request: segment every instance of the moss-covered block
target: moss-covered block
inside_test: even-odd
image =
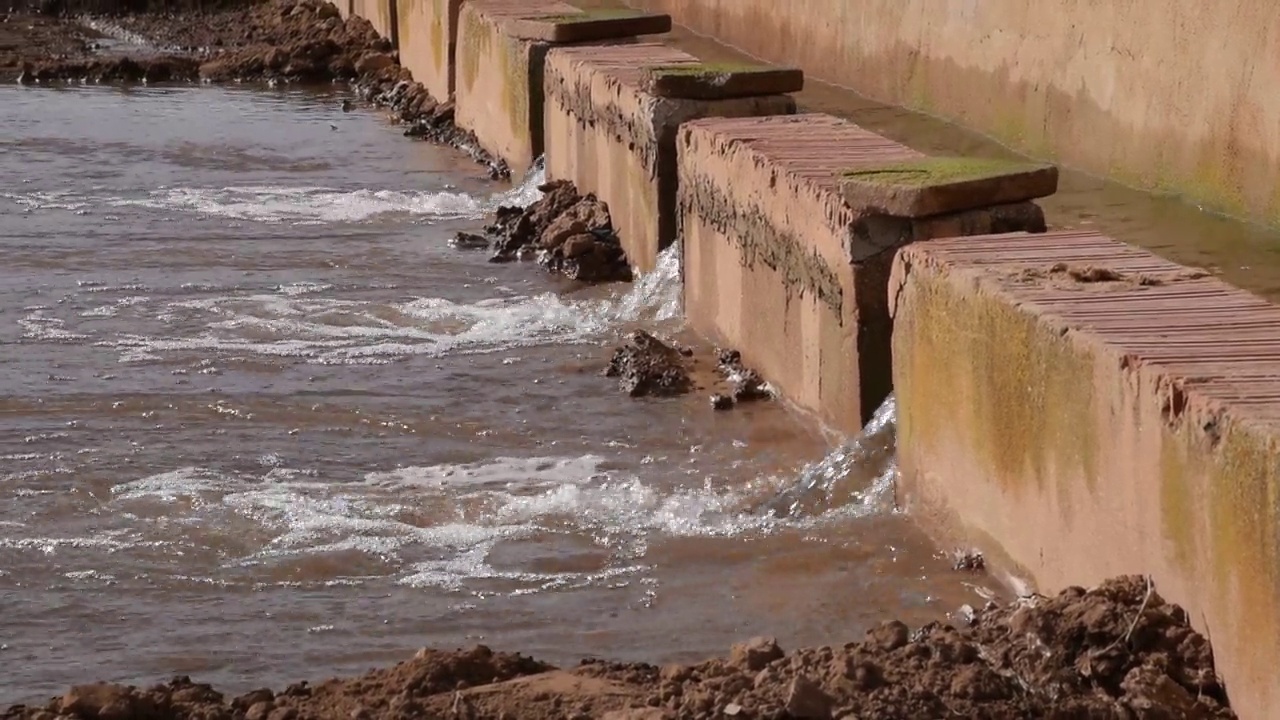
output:
[[[1022,163],[980,158],[930,157],[881,164],[871,163],[843,171],[838,179],[845,201],[853,208],[867,213],[914,218],[1031,200],[1056,193],[1059,173],[1055,165]]]
[[[783,68],[765,65],[725,63],[694,63],[659,66],[646,68],[642,84],[643,91],[658,97],[710,100],[798,92],[804,88],[804,72],[794,68]]]

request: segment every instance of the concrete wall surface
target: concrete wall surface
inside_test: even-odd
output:
[[[381,36],[395,41],[396,35],[395,9],[393,5],[394,0],[350,0],[351,14],[367,19]]]
[[[641,90],[641,80],[646,67],[697,63],[697,58],[676,49],[651,42],[622,45],[562,47],[549,51],[544,70],[546,159],[548,178],[573,180],[580,192],[592,192],[609,205],[613,222],[632,266],[644,272],[654,269],[658,254],[676,239],[676,133],[680,124],[691,119],[712,116],[729,117],[794,113],[796,103],[786,94],[712,100],[655,97]]]
[[[506,20],[577,12],[575,7],[560,2],[541,0],[467,0],[460,11],[457,41],[457,67],[455,91],[456,119],[459,126],[474,133],[484,149],[507,162],[516,177],[525,174],[542,152],[542,67],[548,47],[548,43],[519,39],[504,31]]]
[[[1094,233],[1062,232],[939,240],[905,248],[895,260],[890,296],[894,300],[893,364],[898,413],[901,502],[926,519],[943,523],[988,549],[996,548],[1047,592],[1124,573],[1150,574],[1163,597],[1180,604],[1209,639],[1234,709],[1246,720],[1273,718],[1280,700],[1280,515],[1280,308],[1209,277]]]
[[[1137,0],[950,0],[629,0],[633,6],[669,12],[676,21],[775,63],[797,65],[812,77],[847,85],[876,99],[938,114],[991,134],[1038,157],[1051,158],[1146,188],[1179,191],[1219,209],[1280,222],[1280,73],[1280,39],[1272,0],[1142,2]]]
[[[741,351],[745,362],[778,387],[785,396],[839,430],[855,434],[888,395],[890,383],[890,330],[886,294],[893,251],[905,243],[931,238],[1013,230],[1043,230],[1043,215],[1035,204],[1027,202],[911,220],[872,215],[846,204],[838,189],[838,173],[848,169],[919,158],[921,154],[843,120],[819,113],[787,116],[695,120],[682,126],[679,135],[678,212],[683,250],[685,312],[692,327]]]
[[[397,7],[397,38],[401,62],[438,102],[445,102],[452,97],[454,90],[456,41],[459,12],[462,0],[395,0]]]

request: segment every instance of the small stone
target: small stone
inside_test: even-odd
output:
[[[245,714],[245,720],[268,720],[273,717],[273,711],[276,709],[272,701],[259,701],[250,706]],[[283,720],[283,718],[277,718],[274,720]]]
[[[371,74],[376,73],[395,64],[395,60],[390,54],[384,53],[366,53],[356,64],[356,71],[362,75]]]
[[[729,395],[721,393],[718,393],[711,396],[711,404],[713,409],[719,411],[724,411],[732,409],[735,403],[734,398]]]
[[[738,703],[729,703],[723,710],[724,715],[732,717],[740,714],[743,709]]]
[[[597,241],[594,235],[587,233],[575,235],[566,240],[561,247],[561,252],[564,258],[569,259],[575,259],[586,255],[592,251]]]
[[[869,640],[883,649],[890,651],[903,647],[909,642],[910,636],[909,628],[903,623],[899,621],[888,621],[868,631],[867,636]]]
[[[280,707],[272,710],[266,720],[295,720],[298,716],[298,712],[296,709],[289,707]]]
[[[830,720],[832,713],[833,700],[818,686],[801,675],[792,680],[788,688],[785,706],[787,713],[792,717],[801,720]]]
[[[778,645],[774,638],[764,637],[756,637],[744,643],[734,644],[731,648],[729,661],[731,665],[751,671],[759,671],[771,662],[785,656],[784,652]]]

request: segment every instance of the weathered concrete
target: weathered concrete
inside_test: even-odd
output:
[[[940,520],[988,549],[997,548],[1046,592],[1125,573],[1149,573],[1163,596],[1182,605],[1210,639],[1234,709],[1247,720],[1275,717],[1280,691],[1280,468],[1280,308],[1219,281],[1094,233],[1059,233],[938,240],[901,250],[893,269],[893,363],[898,416],[901,501],[933,527]]]
[[[792,93],[802,91],[804,84],[803,72],[797,69],[766,66],[732,66],[700,64],[695,66],[681,65],[647,68],[640,88],[645,92],[658,97],[713,100],[760,95]]]
[[[1054,159],[1149,189],[1178,191],[1212,207],[1280,222],[1280,88],[1280,75],[1270,71],[1280,57],[1280,33],[1273,32],[1275,5],[1269,0],[1134,2],[992,0],[942,3],[922,0],[628,0],[635,7],[671,13],[675,21],[774,63],[800,66],[809,77],[840,83],[878,100],[942,115],[994,136],[1034,156]]]
[[[395,0],[346,0],[350,5],[350,13],[368,20],[379,34],[395,43],[397,35],[396,8],[394,4]]]
[[[676,239],[676,133],[680,124],[692,119],[713,116],[730,117],[795,113],[795,102],[787,95],[770,95],[713,101],[657,98],[640,90],[648,66],[697,65],[697,58],[664,45],[639,43],[630,45],[555,48],[547,55],[544,86],[546,99],[545,116],[546,157],[548,178],[572,180],[581,192],[593,192],[610,206],[614,224],[632,266],[647,272],[655,266],[658,253]]]
[[[454,94],[458,18],[462,0],[397,0],[397,13],[398,41],[401,62],[437,101],[444,102],[450,99]]]
[[[762,118],[697,120],[683,125],[679,133],[678,213],[683,249],[686,314],[693,327],[742,351],[745,363],[781,389],[784,395],[841,431],[856,432],[887,396],[890,386],[890,325],[886,297],[892,252],[906,243],[938,237],[1044,229],[1043,213],[1034,203],[1026,202],[915,219],[888,217],[847,205],[840,193],[839,176],[847,170],[921,158],[919,153],[842,120],[825,115],[807,114]]]
[[[552,36],[561,36],[554,26],[573,22],[560,16],[584,16],[583,12],[567,4],[546,0],[467,0],[460,11],[457,41],[457,67],[455,91],[456,117],[459,126],[474,133],[485,150],[505,160],[515,174],[523,174],[543,152],[543,75],[545,56],[554,43],[525,37],[533,19]],[[633,33],[668,25],[638,24],[633,21],[593,24],[593,36],[601,43],[634,41]]]

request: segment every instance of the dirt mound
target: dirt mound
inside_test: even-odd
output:
[[[453,652],[424,650],[408,661],[354,678],[295,684],[278,693],[261,689],[232,699],[185,677],[145,690],[110,684],[81,685],[43,707],[14,706],[0,715],[0,720],[50,720],[60,717],[88,720],[303,720],[337,720],[439,718],[550,720],[568,718],[610,718],[624,720],[728,718],[904,720],[959,717],[997,720],[1030,718],[1227,720],[1234,717],[1215,672],[1209,643],[1190,628],[1185,611],[1164,601],[1142,577],[1122,577],[1089,591],[1073,588],[1050,598],[1036,596],[974,612],[969,626],[958,628],[935,623],[913,631],[900,622],[887,622],[871,630],[858,643],[785,652],[771,639],[759,638],[734,646],[728,657],[691,665],[660,666],[590,660],[571,670],[561,670],[519,655],[496,653],[482,647]]]

